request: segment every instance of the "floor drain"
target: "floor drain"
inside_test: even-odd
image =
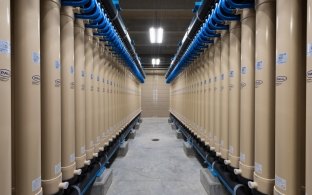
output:
[[[160,140],[158,138],[154,138],[153,140],[152,138],[152,141],[156,141],[155,142]]]

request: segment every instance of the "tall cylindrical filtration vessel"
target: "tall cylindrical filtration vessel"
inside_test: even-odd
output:
[[[239,146],[240,134],[240,76],[241,54],[241,25],[239,21],[234,21],[230,23],[230,32],[229,65],[230,63],[229,70],[229,159],[230,165],[234,168],[239,168],[239,160],[240,150]]]
[[[304,194],[305,178],[305,114],[306,106],[305,102],[306,94],[306,85],[305,76],[306,72],[305,57],[305,38],[306,27],[305,29],[306,7],[304,6],[305,0],[299,0],[295,1],[291,0],[277,0],[276,9],[277,18],[276,39],[276,97],[275,152],[275,179],[274,194]]]
[[[226,32],[222,34],[221,41],[221,79],[220,77],[221,83],[221,89],[220,95],[221,113],[220,142],[220,146],[221,158],[226,159],[228,159],[228,135],[229,131],[228,118],[228,106],[229,98],[228,100],[229,78],[228,74],[229,72],[229,34],[230,33]]]
[[[12,47],[14,54],[12,70],[13,80],[13,112],[14,146],[14,164],[13,193],[17,195],[27,195],[42,194],[41,181],[41,114],[40,81],[40,2],[36,0],[31,0],[27,1],[21,0],[17,0],[13,2],[13,13],[12,24],[14,33],[12,38],[14,41]]]
[[[96,37],[94,37],[93,44],[93,75],[94,73],[93,85],[94,89],[93,93],[93,111],[92,109],[93,114],[92,118],[93,122],[93,127],[92,132],[93,130],[94,149],[94,153],[98,153],[99,151],[100,142],[99,119],[99,94],[100,90],[99,85],[100,81],[99,74],[100,59],[99,52],[99,39]]]
[[[105,101],[104,96],[105,90],[104,85],[105,87],[105,80],[104,76],[105,72],[105,64],[104,47],[104,43],[102,42],[100,42],[100,56],[99,73],[100,81],[99,85],[100,89],[99,104],[99,129],[101,138],[100,147],[104,148],[105,144],[105,118],[104,120],[105,114],[105,105],[104,107]]]
[[[0,188],[3,194],[11,194],[12,182],[12,164],[11,157],[12,159],[11,139],[12,141],[11,112],[11,33],[11,25],[10,0],[2,0],[0,3],[0,26],[3,28],[0,32],[0,90],[1,91],[0,98],[0,105],[1,109],[0,116],[0,127],[1,131],[0,144],[0,153],[2,158],[0,164],[0,176],[1,174],[0,183]]]
[[[200,108],[200,126],[201,140],[203,141],[205,140],[204,136],[205,124],[205,115],[204,117],[205,109],[205,99],[204,101],[205,95],[205,64],[204,60],[205,56],[205,53],[202,54],[202,55],[200,71],[201,71],[201,81],[200,86],[201,84],[200,103],[201,101]],[[179,96],[182,102],[182,96],[183,96],[180,90],[179,95]],[[181,101],[180,105],[180,109],[179,107],[180,111],[184,106]],[[182,81],[183,83],[183,80]],[[181,114],[181,111],[180,112]]]
[[[209,52],[209,57],[208,61],[209,65],[209,103],[209,131],[208,129],[209,145],[210,147],[214,147],[213,139],[214,125],[214,116],[215,118],[214,111],[214,62],[213,64],[214,58],[214,45],[210,45]]]
[[[256,39],[255,60],[255,137],[255,158],[254,181],[256,184],[257,191],[266,194],[272,194],[273,190],[275,173],[275,152],[274,148],[275,138],[275,27],[275,22],[276,18],[275,9],[275,0],[256,0],[256,34],[255,41]]]
[[[255,62],[255,13],[253,8],[249,9],[244,9],[241,18],[241,38],[242,36],[241,45],[241,82],[240,99],[241,103],[240,108],[240,155],[239,172],[243,177],[251,180],[253,179],[254,163],[254,123],[255,109],[254,105],[255,101],[255,70],[254,66]]]
[[[204,99],[205,103],[205,145],[209,145],[209,131],[210,127],[209,118],[209,106],[210,102],[209,97],[209,87],[210,89],[209,82],[209,62],[208,64],[209,58],[209,47],[206,52],[205,61],[205,75],[206,73],[205,80],[205,101]],[[187,114],[187,109],[186,112]]]
[[[74,63],[75,69],[74,67],[75,87],[75,144],[75,148],[76,168],[83,168],[86,158],[85,145],[85,141],[86,119],[85,121],[86,113],[85,115],[86,109],[85,107],[86,103],[86,96],[85,83],[86,79],[85,64],[85,56],[84,33],[84,25],[83,20],[77,18],[74,22]]]
[[[307,195],[311,195],[312,193],[312,160],[312,149],[311,151],[312,145],[312,100],[311,102],[312,96],[312,11],[311,13],[312,5],[312,0],[308,0],[307,3],[307,11],[308,9],[307,16],[307,59],[306,86],[306,94],[307,92],[306,101],[307,105],[306,106],[306,156],[306,193]]]
[[[59,191],[59,187],[58,187],[62,180],[61,163],[61,84],[61,80],[60,47],[60,2],[57,0],[45,0],[41,2],[41,24],[40,22],[41,34],[40,44],[41,50],[41,123],[41,145],[42,149],[41,153],[42,157],[42,178],[43,194],[54,194]]]
[[[85,116],[86,123],[85,136],[86,152],[86,156],[87,160],[91,160],[93,158],[94,150],[94,142],[95,142],[93,134],[93,101],[94,89],[93,82],[94,78],[93,69],[93,36],[92,29],[85,29],[85,68],[86,72],[85,87],[86,92],[85,105],[86,109]]]
[[[214,84],[214,131],[213,140],[214,138],[213,144],[214,142],[214,148],[216,152],[217,156],[220,156],[220,117],[221,117],[220,112],[220,81],[221,61],[221,45],[220,38],[216,38],[215,40],[214,49]]]
[[[109,122],[108,99],[108,92],[109,94],[108,87],[108,77],[110,68],[109,67],[110,61],[106,58],[107,62],[107,63],[104,70],[104,89],[104,120],[105,138],[105,146],[109,145],[108,144],[109,136]],[[108,56],[104,56],[106,57]]]
[[[68,6],[63,6],[61,12],[61,62],[62,66],[61,71],[61,91],[62,129],[62,138],[61,136],[62,144],[62,168],[63,180],[68,180],[74,176],[74,170],[76,169],[75,156],[75,94],[74,51],[74,16],[72,7]]]

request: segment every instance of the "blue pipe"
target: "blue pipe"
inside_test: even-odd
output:
[[[86,7],[84,6],[85,7],[81,8],[81,12],[84,13],[88,13],[92,11],[95,7],[96,5],[96,1],[94,0],[90,0],[90,5]]]
[[[185,51],[184,55],[180,58],[179,62],[176,62],[176,55],[172,62],[172,66],[176,64],[175,68],[166,76],[167,81],[165,82],[169,83],[179,74],[183,67],[185,67],[188,63],[192,62],[207,45],[208,43],[212,43],[214,42],[209,40],[209,37],[217,37],[221,34],[215,34],[216,30],[228,30],[230,26],[223,24],[227,21],[236,20],[240,20],[240,16],[233,14],[235,9],[250,8],[254,6],[254,3],[239,3],[241,4],[236,3],[232,0],[219,0],[219,2],[216,6],[212,13],[208,17],[203,25],[189,46],[189,48]]]
[[[62,0],[61,4],[64,6],[70,6],[79,7],[83,6],[89,2],[90,0],[73,1]]]
[[[91,14],[87,13],[88,14],[75,14],[75,17],[79,19],[95,19],[100,15],[101,11],[99,7],[99,5],[97,5],[95,9],[95,12]]]
[[[117,54],[127,63],[129,67],[137,78],[142,84],[144,82],[144,78],[138,67],[132,59],[131,55],[129,53],[125,48],[124,44],[106,15],[100,5],[96,0],[91,0],[71,1],[63,0],[62,5],[78,7],[81,7],[81,14],[75,14],[75,17],[81,19],[86,19],[90,20],[90,23],[85,25],[86,28],[91,28],[98,29],[98,33],[93,34],[96,36],[100,36],[104,37],[104,40],[109,41],[112,48],[112,52]]]
[[[230,0],[226,0],[229,4],[231,7],[239,9],[248,8],[252,8],[254,7],[254,3],[253,2],[247,3],[235,3],[234,1]]]

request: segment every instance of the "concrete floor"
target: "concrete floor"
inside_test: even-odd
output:
[[[113,182],[107,194],[110,195],[206,195],[206,192],[200,182],[200,176],[199,174],[201,166],[195,157],[190,158],[186,156],[183,150],[183,141],[176,138],[175,131],[172,130],[168,123],[168,118],[144,118],[140,128],[137,132],[136,136],[134,140],[129,140],[129,150],[126,156],[122,158],[117,158],[111,167],[113,170]],[[161,139],[157,142],[151,140],[155,138]]]

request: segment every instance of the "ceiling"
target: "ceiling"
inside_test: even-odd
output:
[[[126,27],[135,45],[136,52],[141,60],[143,68],[146,70],[163,69],[167,69],[178,48],[178,45],[182,39],[194,15],[192,12],[195,4],[195,0],[119,0],[121,11],[121,15],[124,21]],[[149,38],[149,28],[153,26],[157,28],[161,26],[164,30],[164,39],[162,44],[151,44]],[[153,67],[151,63],[151,58],[160,58],[160,65]]]

